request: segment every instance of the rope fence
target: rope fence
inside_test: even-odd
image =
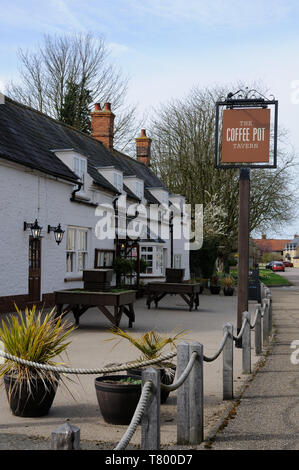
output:
[[[243,313],[242,325],[238,335],[234,337],[232,324],[228,323],[223,326],[223,336],[217,351],[212,357],[205,356],[203,352],[203,345],[197,342],[189,344],[184,341],[178,344],[177,351],[161,356],[157,359],[140,362],[132,362],[112,367],[107,367],[96,369],[90,369],[59,367],[36,363],[19,358],[0,350],[0,355],[7,360],[31,367],[44,370],[67,374],[102,374],[127,370],[138,367],[143,369],[142,374],[142,389],[140,398],[131,422],[126,431],[114,450],[123,450],[127,447],[139,424],[141,423],[141,450],[160,450],[160,392],[162,388],[168,391],[177,390],[177,445],[199,445],[204,439],[204,404],[203,381],[203,362],[212,363],[223,353],[223,400],[230,400],[234,398],[233,387],[233,373],[234,343],[241,340],[242,348],[242,374],[251,374],[251,330],[255,332],[255,355],[260,355],[269,342],[272,331],[272,298],[270,290],[263,284],[261,284],[261,303],[256,306],[253,323],[248,312]],[[52,449],[71,448],[65,441],[67,438],[70,446],[77,441],[78,428],[69,426],[67,432],[63,426],[52,432]],[[160,369],[146,367],[169,360],[177,356],[177,380],[171,385],[161,384]]]

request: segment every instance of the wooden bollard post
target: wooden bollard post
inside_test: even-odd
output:
[[[224,333],[228,332],[228,336],[223,350],[223,400],[229,400],[233,399],[233,356],[234,348],[233,329],[233,325],[229,323],[224,325],[223,331]]]
[[[267,298],[269,301],[269,336],[271,336],[272,332],[272,295],[270,291],[267,294]]]
[[[255,351],[256,355],[260,355],[262,352],[262,332],[261,313],[261,306],[259,303],[256,308],[257,316],[255,327]]]
[[[200,444],[204,439],[204,402],[203,379],[203,345],[197,342],[193,342],[189,347],[189,357],[191,358],[192,353],[197,352],[197,357],[190,373],[189,378],[189,444],[194,445]]]
[[[148,381],[152,381],[151,397],[146,408],[142,417],[141,426],[141,450],[160,450],[160,402],[161,404],[160,391],[161,386],[160,381],[160,370],[153,368],[148,368],[142,372],[142,384]]]
[[[190,420],[189,413],[189,376],[184,383],[178,388],[177,393],[177,443],[183,445],[189,443],[189,424]],[[190,352],[188,343],[184,341],[178,344],[177,351],[177,379],[181,376],[189,362],[189,356]]]
[[[80,428],[79,428],[68,423],[65,423],[53,431],[51,435],[51,450],[80,450]]]
[[[242,339],[242,356],[243,374],[250,374],[251,372],[251,335],[250,320],[250,316],[249,312],[244,312],[243,315],[243,320],[246,319],[246,323],[243,334]]]
[[[268,345],[269,341],[269,310],[270,300],[268,299],[264,299],[264,306],[263,325],[263,344],[264,346]]]

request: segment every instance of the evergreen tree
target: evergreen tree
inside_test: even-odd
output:
[[[91,104],[92,100],[91,92],[84,87],[83,84],[79,84],[69,81],[66,86],[66,91],[64,99],[58,118],[60,121],[72,126],[81,131],[89,134],[91,131],[91,126],[89,114],[89,105]]]

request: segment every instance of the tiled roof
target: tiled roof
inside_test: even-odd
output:
[[[50,150],[59,149],[73,149],[88,158],[88,172],[96,184],[117,194],[117,189],[98,173],[98,167],[113,166],[123,172],[126,177],[134,175],[144,180],[144,187],[165,187],[157,176],[144,164],[116,150],[110,151],[99,141],[71,127],[51,118],[40,112],[16,102],[9,98],[5,98],[5,104],[0,105],[0,157],[41,171],[73,181],[77,180],[76,175]],[[130,197],[138,199],[129,188],[123,187]]]
[[[299,245],[299,238],[295,238],[293,239],[287,242],[290,243],[292,245]]]
[[[51,151],[52,148],[58,148],[52,146],[52,141],[58,140],[56,122],[31,109],[18,104],[7,98],[6,97],[5,104],[0,104],[0,156],[3,158],[52,175],[74,181],[78,179],[74,173],[57,157]],[[67,140],[67,135],[61,136],[61,140]],[[66,149],[66,143],[64,143]]]
[[[152,195],[152,194],[148,189],[144,189],[144,196],[149,203],[151,204],[155,204],[159,205],[160,203],[160,201]]]
[[[255,244],[259,247],[261,251],[273,252],[278,251],[283,251],[285,247],[285,245],[291,241],[292,240],[280,239],[254,239]]]
[[[116,150],[113,150],[113,154],[114,154],[116,158],[114,162],[119,170],[123,171],[124,176],[130,176],[134,175],[139,178],[144,180],[144,187],[146,188],[151,187],[167,189],[160,180],[154,172],[148,167],[144,164]],[[109,164],[112,165],[112,163]]]

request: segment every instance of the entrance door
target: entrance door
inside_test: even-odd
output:
[[[41,239],[36,239],[30,236],[29,241],[29,301],[32,302],[40,301],[41,285]]]

